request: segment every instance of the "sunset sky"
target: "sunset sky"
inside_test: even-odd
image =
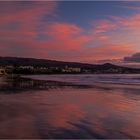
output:
[[[130,2],[122,1],[124,2],[112,1],[107,2],[105,1],[78,1],[60,1],[54,2],[45,1],[41,2],[25,1],[4,2],[0,1],[0,56],[5,56],[28,57],[50,59],[69,61],[86,62],[91,63],[100,62],[127,63],[140,64],[140,2]]]

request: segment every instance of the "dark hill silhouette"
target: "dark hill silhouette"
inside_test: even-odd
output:
[[[91,73],[140,73],[140,69],[133,68],[129,68],[115,65],[109,63],[101,64],[89,64],[85,63],[71,62],[58,61],[54,60],[42,59],[28,58],[12,57],[0,57],[0,66],[4,66],[11,65],[18,67],[19,66],[26,66],[43,67],[54,67],[63,68],[67,66],[68,67],[76,67],[81,68],[84,72],[85,68],[86,70],[90,70]]]

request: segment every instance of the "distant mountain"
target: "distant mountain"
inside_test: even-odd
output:
[[[140,69],[133,68],[129,68],[115,65],[108,63],[98,65],[96,64],[79,63],[75,62],[67,62],[51,60],[43,59],[27,58],[11,57],[0,57],[0,66],[4,66],[11,65],[17,67],[21,66],[25,66],[42,67],[48,67],[48,68],[52,67],[56,67],[62,69],[66,67],[66,66],[68,67],[77,68],[81,68],[81,72],[84,73],[88,72],[91,73],[140,73]]]
[[[29,66],[29,65],[31,66],[40,67],[44,66],[49,67],[66,67],[64,66],[73,67],[80,67],[80,68],[84,66],[89,67],[89,68],[94,66],[98,66],[96,65],[88,64],[84,63],[70,62],[58,61],[54,60],[42,59],[28,58],[12,57],[0,57],[0,65],[3,66],[7,65],[22,66]]]

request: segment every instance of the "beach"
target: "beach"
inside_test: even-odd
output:
[[[116,75],[96,75],[88,74],[82,75],[34,75],[28,76],[24,75],[20,78],[16,79],[5,79],[0,81],[0,138],[14,138],[12,139],[21,138],[32,138],[36,139],[45,138],[54,139],[83,138],[87,139],[91,138],[93,139],[99,138],[97,139],[103,138],[107,139],[112,138],[112,139],[116,138],[120,139],[122,138],[126,139],[133,138],[140,138],[140,85],[140,74],[132,75]]]

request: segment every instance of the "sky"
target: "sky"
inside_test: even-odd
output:
[[[136,65],[140,66],[140,2],[124,1],[40,1],[0,1],[0,56],[6,56],[38,58],[66,61],[71,61],[93,63],[99,63],[110,62],[124,65],[127,64]]]

